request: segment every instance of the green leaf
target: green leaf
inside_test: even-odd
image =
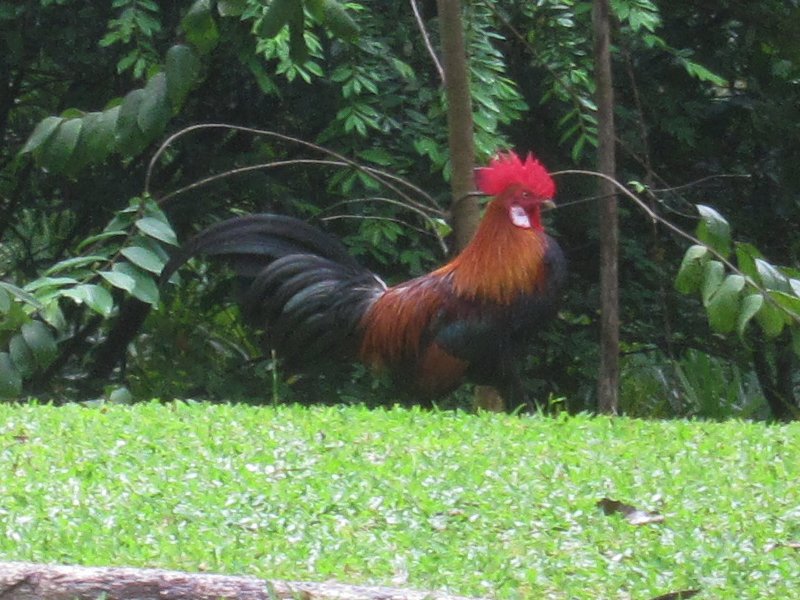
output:
[[[21,334],[32,353],[37,366],[41,370],[46,369],[55,359],[58,353],[57,345],[51,331],[45,324],[37,320],[24,324],[21,329]]]
[[[43,308],[39,310],[39,314],[42,319],[46,323],[56,331],[64,331],[67,327],[66,320],[59,306],[58,302],[48,302]]]
[[[800,298],[792,294],[776,291],[771,291],[770,296],[782,307],[793,314],[800,316]],[[792,321],[793,319],[792,315],[786,314],[787,321]],[[800,322],[796,324],[800,327]]]
[[[9,343],[9,353],[14,364],[24,380],[30,377],[36,372],[36,362],[33,353],[26,343],[24,339],[20,334],[16,334],[11,339]]]
[[[571,156],[574,162],[579,162],[582,155],[585,144],[589,138],[583,134],[578,137],[571,150]]]
[[[136,227],[145,234],[151,237],[159,240],[171,245],[177,246],[178,243],[176,235],[168,223],[152,217],[145,217],[136,221]]]
[[[66,286],[71,286],[77,284],[78,282],[74,277],[53,277],[43,276],[26,284],[24,288],[26,291],[33,292],[42,289],[48,289]]]
[[[697,209],[701,216],[701,221],[697,229],[697,237],[703,242],[723,256],[727,258],[731,251],[731,244],[730,227],[728,223],[717,211],[710,207],[703,205],[697,205]]]
[[[121,273],[131,277],[135,282],[135,286],[131,292],[132,295],[143,302],[153,305],[158,304],[159,294],[158,286],[151,275],[142,271],[130,263],[124,262],[114,264],[113,271]]]
[[[93,310],[105,317],[110,316],[114,306],[113,298],[109,292],[104,288],[95,284],[83,284],[72,289],[64,291],[63,295],[71,298],[78,304],[84,303]]]
[[[202,54],[210,52],[217,44],[219,40],[219,31],[211,13],[211,4],[210,0],[196,0],[192,5],[186,15],[181,22],[181,26],[186,35],[186,39]]]
[[[11,298],[6,289],[0,288],[0,313],[7,313],[11,306]]]
[[[121,289],[127,292],[132,293],[136,285],[136,281],[133,277],[117,271],[102,271],[98,274],[113,286]]]
[[[702,301],[705,307],[707,307],[713,295],[719,288],[722,284],[724,277],[724,267],[722,263],[715,260],[711,260],[704,265],[703,274],[703,280],[701,290]]]
[[[789,281],[790,288],[795,296],[800,296],[800,279],[794,278],[790,278]]]
[[[482,90],[480,88],[472,90],[472,96],[482,108],[495,113],[501,113],[501,108],[488,92],[490,90]]]
[[[451,234],[453,230],[451,225],[445,219],[441,218],[435,218],[430,221],[432,227],[441,238],[444,238]]]
[[[243,14],[248,7],[247,0],[217,0],[217,9],[220,16],[229,17],[239,16]]]
[[[743,298],[737,321],[737,330],[740,337],[744,337],[744,333],[748,324],[752,320],[762,307],[764,303],[764,297],[759,293],[755,293],[746,296]]]
[[[38,154],[38,160],[42,167],[54,173],[59,173],[65,170],[76,148],[82,127],[83,120],[79,118],[74,118],[62,122],[54,134],[48,139],[47,143],[42,145]]]
[[[381,166],[390,166],[393,162],[393,156],[385,150],[378,148],[371,148],[358,152],[358,156],[361,158]]]
[[[740,294],[746,284],[743,277],[737,274],[732,274],[727,276],[708,301],[707,310],[710,326],[716,332],[725,334],[733,331],[737,323]]]
[[[173,111],[177,112],[198,76],[200,67],[200,62],[195,52],[189,47],[182,44],[171,46],[166,55],[166,64],[165,69],[167,89],[167,95],[171,103]]]
[[[0,289],[3,289],[12,296],[40,311],[43,306],[40,301],[35,297],[26,291],[12,284],[0,280]]]
[[[792,347],[795,354],[800,358],[800,327],[796,327],[792,329]]]
[[[115,139],[116,148],[125,156],[135,156],[145,147],[147,142],[138,124],[138,116],[145,94],[144,89],[134,89],[126,95],[120,107],[116,124]]]
[[[63,260],[57,263],[44,271],[43,275],[48,276],[57,273],[83,266],[90,265],[96,262],[108,261],[108,257],[100,255],[86,255]]]
[[[263,66],[261,61],[256,55],[244,57],[244,61],[262,92],[266,95],[278,94],[278,89],[277,87],[270,78]]]
[[[707,247],[700,245],[693,245],[687,249],[675,279],[675,287],[677,291],[686,294],[692,293],[699,290],[704,276],[704,267],[709,258],[709,252]]]
[[[311,14],[312,18],[318,22],[322,23],[325,17],[324,14],[324,9],[326,0],[304,0],[304,6],[307,11]]]
[[[157,219],[164,223],[169,224],[169,221],[165,214],[161,209],[158,204],[149,194],[146,194],[141,197],[132,199],[132,205],[136,206],[137,212],[143,208],[144,211],[143,216]]]
[[[162,243],[155,239],[147,236],[140,235],[133,238],[131,246],[138,246],[146,249],[153,253],[158,257],[162,264],[165,264],[170,258],[169,253],[164,248]]]
[[[755,262],[757,273],[762,285],[769,290],[775,290],[783,292],[790,292],[791,288],[788,279],[780,270],[770,263],[762,259],[758,258]]]
[[[139,246],[132,246],[121,249],[121,254],[138,267],[159,275],[165,263],[157,254],[150,250]]]
[[[82,118],[82,125],[80,133],[75,149],[71,158],[68,163],[67,171],[72,174],[79,172],[83,167],[92,162],[98,162],[106,157],[113,147],[113,129],[111,132],[111,145],[101,147],[95,143],[93,143],[98,134],[98,125],[101,119],[102,113],[98,112],[86,113]]]
[[[86,247],[100,241],[114,237],[122,237],[127,235],[127,231],[117,230],[109,230],[88,237],[80,242],[76,248],[77,251],[80,251]]]
[[[751,244],[738,242],[734,245],[738,268],[747,276],[755,281],[759,280],[757,269],[755,263],[756,258],[763,258],[757,248]]]
[[[756,315],[755,318],[768,338],[773,338],[777,336],[782,332],[786,322],[785,315],[779,308],[764,300],[763,305]]]
[[[322,5],[324,16],[323,22],[337,38],[350,41],[356,38],[360,32],[360,28],[340,3],[335,0],[323,0]]]
[[[22,378],[19,372],[15,367],[8,353],[0,352],[0,397],[11,398],[18,397],[22,391]]]
[[[49,116],[38,123],[31,135],[28,139],[20,152],[21,154],[33,152],[43,144],[48,141],[53,134],[64,119],[60,117],[53,116]]]
[[[275,37],[287,23],[298,7],[302,10],[302,5],[299,0],[272,0],[269,5],[256,31],[258,37],[267,39]]]
[[[160,135],[164,130],[171,115],[171,108],[167,96],[167,83],[165,73],[161,72],[153,76],[147,83],[137,116],[137,124],[148,141]]]
[[[304,13],[302,5],[299,1],[295,3],[289,17],[289,31],[290,35],[289,44],[289,55],[293,62],[301,64],[309,60],[309,52],[305,40]]]
[[[92,164],[101,162],[111,153],[115,150],[117,121],[120,111],[119,105],[98,113],[89,113],[94,116],[90,118],[84,117],[84,124],[79,141],[78,150],[87,163]],[[70,168],[77,171],[77,166],[73,163]]]
[[[726,79],[714,73],[705,67],[699,64],[681,57],[678,61],[682,64],[689,75],[701,81],[709,82],[720,87],[727,87],[728,83]]]

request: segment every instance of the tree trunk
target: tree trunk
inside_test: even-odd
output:
[[[277,581],[268,581],[252,577],[198,574],[152,569],[67,566],[12,562],[0,563],[0,600],[96,600],[101,597],[110,600],[219,600],[223,599],[256,600],[293,599],[318,600],[468,600],[467,598],[436,592],[427,592],[377,586],[355,586],[328,582],[322,583]]]
[[[603,178],[598,185],[601,197],[599,219],[600,243],[600,285],[601,319],[600,361],[598,381],[598,408],[599,412],[615,414],[618,410],[619,346],[618,236],[617,201],[613,184]],[[598,111],[598,156],[597,167],[599,172],[613,178],[615,174],[615,150],[614,103],[610,48],[610,15],[609,0],[594,0],[593,9],[594,49],[596,96]]]
[[[476,198],[467,195],[474,190],[474,178],[475,154],[473,137],[474,133],[468,63],[462,21],[461,4],[460,0],[437,0],[440,34],[441,38],[447,107],[448,139],[452,167],[451,184],[452,199],[451,212],[455,249],[459,251],[467,245],[476,231],[480,218],[480,211]]]
[[[475,153],[473,136],[474,132],[467,52],[463,32],[461,0],[437,0],[440,33],[442,46],[445,90],[447,105],[448,138],[452,169],[451,182],[451,217],[456,252],[462,250],[473,237],[481,218],[480,211],[476,198],[468,195],[474,188]],[[505,401],[493,387],[477,386],[475,396],[475,403],[478,408],[497,412],[505,409]]]

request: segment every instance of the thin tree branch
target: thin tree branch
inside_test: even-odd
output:
[[[364,215],[342,214],[320,217],[319,221],[328,221],[352,219],[355,220],[368,220],[389,222],[398,224],[422,234],[429,235],[433,235],[430,232],[397,218],[374,215]]]
[[[158,159],[175,140],[191,132],[204,129],[225,129],[261,135],[300,145],[325,154],[353,168],[367,173],[384,185],[411,203],[416,203],[408,195],[400,190],[394,183],[396,183],[417,194],[433,207],[438,207],[438,201],[424,190],[402,178],[387,172],[362,165],[337,152],[316,144],[291,136],[272,131],[241,126],[219,123],[209,123],[191,126],[183,129],[168,137],[158,149],[149,162],[145,178],[144,193],[150,193],[152,174]]]
[[[218,180],[248,172],[298,164],[311,164],[344,167],[348,167],[347,163],[318,159],[295,159],[283,161],[277,161],[237,168],[203,178],[167,194],[158,199],[158,203],[162,204],[178,195],[208,184]],[[430,225],[431,231],[427,233],[436,237],[440,247],[446,255],[447,248],[443,238],[439,235],[434,218],[444,216],[443,212],[416,202],[408,198],[404,201],[380,197],[373,198],[350,200],[338,202],[330,207],[350,202],[366,201],[373,200],[393,204],[415,213],[422,217]],[[364,171],[371,175],[375,170],[369,167],[363,167]]]
[[[430,216],[393,198],[386,198],[379,196],[372,196],[368,198],[354,198],[347,200],[342,200],[324,208],[316,217],[321,221],[331,221],[337,219],[349,218],[362,219],[381,219],[397,223],[421,233],[435,237],[443,254],[447,255],[447,245],[437,229],[436,224]],[[391,204],[416,212],[430,224],[432,230],[423,229],[400,219],[396,219],[389,217],[381,217],[366,215],[335,215],[328,217],[321,216],[327,211],[332,210],[337,207],[349,204],[356,204],[362,202],[383,202],[387,204]]]
[[[696,245],[704,246],[715,258],[721,262],[732,272],[743,277],[746,283],[760,293],[767,302],[791,318],[796,324],[800,326],[800,315],[780,304],[771,297],[768,290],[756,282],[737,267],[723,255],[694,236],[688,233],[651,210],[649,206],[619,182],[615,179],[594,171],[574,169],[552,172],[552,176],[567,175],[582,175],[596,177],[608,180],[624,195],[636,204],[652,219],[658,222],[674,233]]]
[[[695,186],[710,180],[724,178],[735,178],[750,179],[752,175],[748,174],[723,173],[719,174],[712,174],[687,183],[675,186],[660,188],[651,188],[649,191],[655,194],[673,192]]]
[[[162,204],[176,196],[218,180],[254,171],[301,164],[306,164],[343,167],[350,167],[349,163],[319,159],[291,159],[293,160],[276,161],[236,168],[200,179],[160,197],[157,203]],[[402,193],[405,203],[397,200],[397,204],[426,216],[430,214],[441,217],[445,213],[440,210],[415,201]],[[376,173],[383,176],[389,175],[378,170],[367,167],[360,167],[362,171],[374,177]],[[375,177],[379,182],[381,177]]]
[[[410,2],[415,19],[424,43],[438,73],[442,85],[446,85],[445,73],[440,61],[431,42],[430,37],[421,16],[416,0],[410,0]]]

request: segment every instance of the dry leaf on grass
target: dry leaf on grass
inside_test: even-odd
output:
[[[767,545],[765,549],[768,553],[779,548],[787,548],[795,550],[800,550],[800,541],[789,541],[787,542],[774,542]]]
[[[683,590],[660,595],[656,597],[650,600],[685,600],[694,596],[702,590],[696,589],[686,589],[688,590]]]
[[[664,516],[657,512],[644,511],[633,506],[620,501],[608,498],[604,498],[597,502],[597,506],[603,510],[604,514],[608,515],[617,514],[622,514],[629,523],[633,525],[643,525],[664,522]]]

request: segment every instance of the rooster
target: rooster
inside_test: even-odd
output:
[[[267,214],[236,217],[209,227],[187,243],[166,265],[161,280],[167,279],[188,259],[197,255],[222,257],[244,283],[243,312],[265,328],[268,344],[291,370],[306,370],[328,361],[361,361],[376,371],[387,372],[423,399],[431,399],[453,391],[464,381],[496,387],[505,398],[517,404],[524,401],[517,364],[526,342],[555,314],[565,275],[565,259],[557,242],[543,231],[541,209],[551,207],[555,186],[546,169],[530,154],[523,160],[511,151],[495,156],[487,167],[476,170],[477,189],[492,197],[472,241],[456,258],[430,273],[391,287],[357,262],[337,239],[296,218]]]

